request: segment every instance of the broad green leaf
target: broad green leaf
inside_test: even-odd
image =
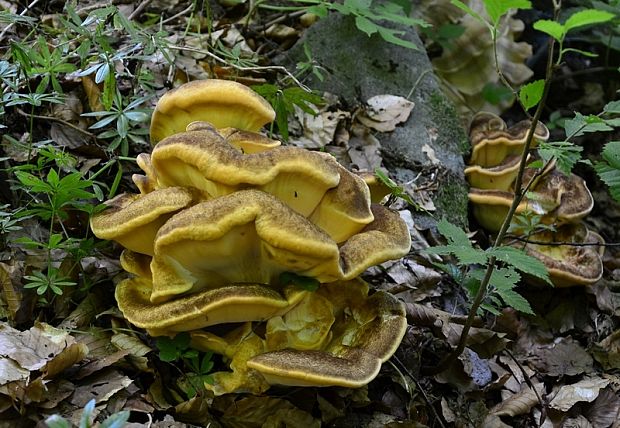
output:
[[[511,9],[531,9],[531,2],[528,0],[483,0],[486,10],[492,21],[495,25],[497,25],[501,16],[507,13]]]
[[[604,112],[609,113],[620,113],[620,101],[613,101],[611,102],[610,102],[604,106]]]
[[[525,109],[529,109],[537,105],[540,101],[542,97],[545,83],[545,81],[541,79],[529,83],[521,87],[519,93],[519,97]]]
[[[130,411],[124,410],[113,414],[107,418],[104,422],[100,424],[100,428],[123,428],[126,424],[126,423],[130,415]]]
[[[378,31],[378,25],[371,21],[365,17],[361,16],[356,16],[355,21],[356,27],[361,31],[365,33],[370,36]]]
[[[604,159],[608,162],[611,167],[618,169],[620,169],[620,141],[613,141],[606,144],[603,150],[602,155]]]
[[[563,25],[551,20],[540,20],[533,23],[533,28],[539,31],[546,33],[552,37],[556,40],[560,42],[562,41],[565,35],[566,31]]]
[[[523,251],[516,248],[504,246],[500,246],[492,249],[487,253],[494,256],[499,260],[504,262],[525,273],[536,277],[550,283],[549,275],[547,269],[543,263],[534,257],[528,255]]]
[[[511,100],[513,97],[513,92],[507,87],[501,84],[488,82],[483,88],[482,93],[483,98],[490,103],[494,105],[498,105],[503,102]]]
[[[596,162],[594,167],[601,180],[609,187],[609,191],[614,200],[620,203],[620,169],[613,168],[606,163],[602,162]]]
[[[50,416],[45,420],[45,424],[46,424],[48,428],[71,428],[73,425],[66,419],[59,415],[55,414],[55,415]]]
[[[588,9],[577,12],[573,14],[565,21],[564,26],[566,32],[579,27],[587,25],[602,23],[606,22],[614,18],[616,16],[609,12],[593,9]]]
[[[379,33],[384,40],[395,45],[403,47],[414,50],[421,50],[418,46],[411,42],[397,37],[399,35],[405,34],[405,32],[387,28],[385,27],[378,27]]]
[[[582,135],[585,133],[605,131],[611,131],[614,129],[605,123],[604,119],[594,115],[585,116],[578,112],[576,112],[574,118],[565,120],[564,125],[567,140],[568,139]]]

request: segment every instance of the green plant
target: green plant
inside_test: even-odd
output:
[[[163,336],[156,339],[156,345],[159,350],[159,357],[161,361],[168,362],[173,362],[179,360],[183,363],[186,370],[180,380],[179,385],[187,396],[188,398],[192,398],[200,391],[205,391],[204,384],[213,382],[210,373],[213,367],[212,352],[203,353],[191,348],[191,337],[186,331],[178,334],[173,338]]]
[[[114,413],[95,426],[102,428],[121,428],[126,425],[130,415],[130,412],[125,410]],[[90,428],[94,426],[93,421],[93,414],[96,402],[93,398],[85,406],[83,410],[78,428]],[[74,426],[70,421],[57,414],[49,417],[44,421],[49,428],[70,428]]]
[[[318,95],[312,92],[307,91],[299,87],[288,87],[281,90],[277,85],[271,84],[264,84],[251,87],[255,91],[266,99],[272,106],[276,113],[276,118],[275,122],[282,137],[285,141],[289,138],[288,124],[288,117],[295,112],[295,105],[305,112],[312,115],[318,114],[310,105],[319,106],[324,103],[323,99]]]
[[[324,18],[331,11],[335,11],[345,16],[354,16],[356,28],[368,35],[379,34],[386,42],[411,49],[420,50],[415,44],[403,38],[405,31],[391,28],[382,25],[378,22],[386,22],[408,26],[428,27],[430,25],[422,20],[409,17],[411,6],[410,2],[393,0],[385,2],[373,2],[373,0],[345,0],[341,3],[324,0],[293,0],[294,6],[275,6],[262,3],[258,3],[258,7],[272,10],[289,11],[304,10]]]

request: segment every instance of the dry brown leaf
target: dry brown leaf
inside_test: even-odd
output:
[[[302,428],[320,427],[320,422],[312,417],[310,414],[296,407],[288,401],[280,398],[250,396],[236,401],[225,411],[221,421],[225,427],[236,428],[262,428],[286,426],[293,428],[297,427]]]
[[[39,370],[68,346],[74,343],[74,339],[66,332],[62,330],[56,329],[44,323],[37,324],[27,331],[21,332],[11,327],[5,323],[0,323],[0,356],[7,357],[13,360],[22,367],[29,370]]]
[[[594,427],[606,428],[611,426],[615,422],[620,420],[620,397],[608,386],[600,392],[598,396],[589,409],[585,412],[585,416]]]
[[[95,359],[83,367],[80,368],[79,372],[75,375],[75,379],[80,379],[84,377],[88,376],[98,371],[108,367],[123,359],[125,356],[129,355],[129,350],[120,350],[116,352],[106,356],[102,358]]]
[[[14,319],[22,303],[22,294],[18,287],[15,286],[9,274],[8,266],[4,263],[0,263],[0,287],[2,291],[2,297],[8,308],[8,312],[10,319]]]
[[[341,110],[331,111],[326,110],[332,106],[327,105],[319,110],[318,115],[313,115],[305,112],[297,107],[295,107],[295,119],[299,122],[291,124],[291,133],[299,136],[291,137],[290,142],[293,145],[309,149],[319,149],[329,144],[334,140],[336,131],[340,122],[350,117],[349,113]]]
[[[579,416],[568,418],[562,422],[562,428],[600,428],[602,427],[592,425],[583,415],[577,415]]]
[[[507,398],[490,410],[490,414],[500,416],[515,416],[529,413],[533,407],[539,404],[539,400],[536,391],[540,397],[543,397],[545,392],[543,383],[535,383],[534,386],[535,390],[526,385],[523,388],[520,392]]]
[[[380,154],[381,146],[379,140],[372,135],[366,128],[358,124],[354,124],[351,129],[352,135],[348,143],[349,147],[347,152],[353,164],[357,167],[356,169],[360,171],[374,171],[381,166],[382,158]]]
[[[46,364],[46,366],[42,369],[44,378],[49,379],[53,378],[58,374],[84,359],[88,353],[88,347],[82,343],[73,343],[62,351]]]
[[[595,359],[606,369],[620,368],[620,330],[616,330],[596,345],[596,347],[591,351]]]
[[[505,348],[510,341],[506,338],[506,334],[492,331],[487,329],[486,328],[471,328],[467,338],[466,345],[478,354],[482,358],[489,358]],[[441,329],[444,336],[452,346],[456,346],[459,341],[463,329],[462,325],[456,324],[442,317],[442,324]]]
[[[95,399],[97,403],[107,402],[113,395],[132,384],[133,380],[114,369],[108,369],[89,377],[87,381],[75,389],[75,392],[71,399],[71,403],[79,407],[84,407],[91,399]]]
[[[94,320],[96,315],[101,311],[101,297],[92,292],[87,295],[69,315],[60,323],[59,327],[64,328],[70,328],[75,329],[87,326]]]
[[[589,373],[593,371],[593,358],[585,351],[581,345],[570,337],[565,338],[559,338],[553,343],[549,345],[534,347],[531,352],[534,354],[531,360],[540,372],[551,376],[576,375],[584,373]]]
[[[26,380],[30,376],[30,371],[21,367],[21,366],[14,361],[8,358],[0,358],[0,385],[4,385],[10,382],[22,380]]]
[[[485,419],[481,428],[512,428],[511,426],[504,423],[500,418],[500,417],[494,414],[489,414]]]
[[[87,98],[90,110],[92,112],[104,111],[106,109],[101,102],[101,91],[98,86],[90,76],[83,76],[81,80],[83,88]]]
[[[405,98],[398,96],[385,94],[374,96],[367,100],[365,110],[356,117],[362,124],[379,132],[389,132],[394,130],[398,124],[405,122],[409,117],[412,110],[415,104]]]
[[[591,378],[589,379],[585,379],[574,384],[562,386],[549,404],[550,407],[564,412],[568,411],[573,406],[579,402],[592,402],[598,397],[600,390],[606,387],[610,382],[609,380],[598,378]]]

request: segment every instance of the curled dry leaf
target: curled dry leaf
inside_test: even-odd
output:
[[[290,143],[296,146],[309,149],[319,149],[334,141],[337,128],[340,121],[349,118],[350,114],[342,110],[328,111],[328,109],[332,107],[328,105],[324,107],[315,115],[310,114],[295,106],[295,119],[299,122],[290,125],[291,131],[296,132],[299,136],[291,138]],[[298,130],[294,128],[302,128]]]
[[[565,412],[579,402],[592,402],[597,398],[601,390],[611,383],[609,380],[600,378],[591,378],[589,379],[585,379],[574,384],[562,386],[551,401],[549,405],[552,408]]]
[[[523,388],[519,393],[514,394],[507,398],[490,410],[490,415],[503,416],[515,416],[529,413],[531,409],[539,403],[539,399],[538,396],[543,397],[545,392],[543,383],[535,383],[534,386],[535,390],[526,385]]]
[[[405,122],[409,117],[411,112],[414,107],[414,103],[402,97],[393,95],[384,94],[375,96],[367,100],[366,108],[362,113],[357,116],[359,122],[368,127],[380,132],[389,132],[394,130],[398,124]]]
[[[352,135],[349,141],[349,145],[348,154],[352,163],[356,166],[359,171],[374,171],[381,166],[382,158],[380,154],[381,146],[380,141],[369,132],[368,129],[358,124],[354,124],[351,129]]]
[[[7,304],[9,319],[15,319],[17,312],[20,308],[22,303],[22,293],[14,284],[9,274],[10,267],[0,262],[0,287],[2,300]]]

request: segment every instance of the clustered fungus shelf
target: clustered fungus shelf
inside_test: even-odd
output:
[[[566,175],[561,172],[551,163],[542,171],[528,167],[523,173],[523,188],[532,180],[527,193],[516,209],[515,215],[530,213],[539,216],[541,224],[549,226],[544,230],[528,235],[524,242],[512,243],[544,263],[549,271],[551,281],[558,287],[592,284],[601,278],[603,271],[601,256],[604,249],[604,240],[596,233],[589,230],[582,221],[592,210],[594,201],[583,179],[574,174]],[[481,226],[492,233],[499,231],[515,196],[514,183],[531,123],[527,121],[520,122],[509,128],[501,118],[491,113],[482,112],[474,116],[470,126],[470,138],[472,146],[472,154],[465,173],[470,185],[469,198],[474,216]],[[528,160],[535,156],[535,149],[538,143],[549,139],[549,130],[539,121],[535,130]],[[520,232],[514,226],[515,233]]]
[[[205,386],[218,394],[233,392],[262,392],[272,384],[358,387],[372,381],[382,364],[395,352],[406,330],[404,305],[388,293],[377,291],[370,294],[367,284],[357,277],[368,267],[406,255],[412,242],[406,225],[399,215],[376,203],[369,186],[378,191],[385,190],[372,181],[349,172],[328,154],[283,145],[256,132],[275,117],[272,109],[262,98],[241,84],[227,81],[211,80],[192,82],[166,94],[157,104],[151,125],[152,153],[138,155],[137,162],[144,173],[132,176],[140,194],[122,194],[107,202],[108,208],[91,219],[92,230],[99,238],[115,240],[124,247],[120,265],[132,276],[116,285],[116,300],[127,321],[155,336],[190,332],[193,347],[223,355],[232,370],[214,373],[215,384]],[[283,280],[283,273],[315,279],[321,286],[312,292]],[[213,329],[226,324],[227,333]]]

